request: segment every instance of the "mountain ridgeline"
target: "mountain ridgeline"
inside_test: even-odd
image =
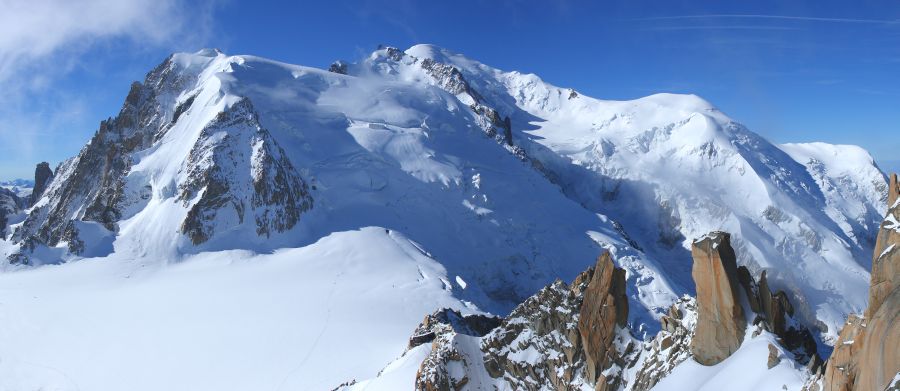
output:
[[[866,311],[867,319],[896,315],[891,282],[897,270],[881,260],[896,254],[888,205],[896,209],[896,179],[889,184],[868,153],[855,146],[816,143],[775,145],[694,95],[658,94],[630,101],[597,100],[572,89],[553,86],[535,75],[502,71],[433,45],[416,45],[407,50],[380,48],[358,62],[337,61],[326,71],[246,55],[231,56],[214,49],[173,54],[131,87],[117,116],[106,119],[79,153],[52,170],[46,162],[37,166],[33,193],[26,200],[0,190],[0,254],[8,271],[96,258],[149,265],[176,262],[192,255],[238,250],[261,254],[306,247],[332,234],[374,227],[407,235],[417,251],[439,262],[447,276],[446,289],[476,315],[439,308],[419,327],[396,366],[417,356],[415,383],[418,389],[647,389],[691,377],[685,363],[713,366],[765,350],[774,371],[788,377],[801,373],[819,388],[838,378],[820,355],[828,344],[858,372],[844,383],[861,385],[875,356],[842,353],[847,341],[846,315]],[[895,340],[896,325],[863,333],[876,341]],[[382,376],[343,386],[351,388],[386,381]],[[873,248],[887,255],[872,257]]]

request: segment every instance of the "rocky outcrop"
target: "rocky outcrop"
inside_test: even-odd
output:
[[[661,330],[653,339],[644,343],[640,361],[636,365],[638,369],[630,386],[630,391],[646,391],[651,389],[681,363],[691,357],[691,341],[693,337],[697,319],[697,304],[694,298],[685,296],[671,306],[666,315],[660,318]]]
[[[752,318],[752,324],[759,326],[756,332],[769,331],[777,336],[781,345],[794,354],[794,358],[801,364],[811,363],[814,372],[821,363],[813,334],[794,317],[793,307],[784,291],[771,292],[766,271],[761,274],[758,283],[745,266],[736,267],[735,253],[730,244],[730,235],[723,232],[713,232],[694,242],[692,249],[694,259],[693,276],[697,289],[698,313],[697,336],[692,339],[692,353],[699,364],[714,365],[731,355],[740,345],[746,332],[747,320]],[[742,305],[746,302],[750,311],[746,312]]]
[[[793,353],[796,360],[802,364],[809,364],[814,372],[822,362],[818,356],[816,343],[812,333],[798,321],[794,319],[794,309],[785,292],[780,290],[774,293],[770,289],[767,277],[767,272],[763,270],[758,282],[754,279],[747,268],[743,266],[738,266],[738,278],[752,311],[755,315],[753,325],[761,325],[762,329],[775,334],[779,339],[782,346]]]
[[[421,364],[417,373],[415,382],[417,390],[459,390],[469,382],[468,374],[476,370],[475,366],[481,367],[480,357],[470,357],[460,351],[458,345],[468,343],[472,345],[478,343],[471,337],[482,337],[500,324],[500,318],[482,315],[463,315],[458,311],[450,309],[441,309],[425,317],[423,321],[416,329],[410,339],[408,350],[426,343],[431,343],[431,351]],[[461,373],[450,369],[454,366],[466,369]]]
[[[42,162],[36,165],[34,180],[34,186],[30,198],[29,207],[32,206],[40,199],[53,177],[53,173],[49,166],[49,162]]]
[[[329,65],[328,71],[330,72],[347,75],[348,71],[348,65],[346,62],[338,60]]]
[[[841,331],[833,353],[827,363],[825,372],[821,379],[814,379],[814,385],[821,383],[824,391],[846,391],[885,390],[896,385],[896,377],[900,372],[900,323],[900,289],[898,289],[900,265],[900,205],[897,198],[900,193],[896,174],[891,175],[888,199],[888,211],[878,233],[875,249],[873,255],[869,304],[863,316],[851,315]]]
[[[417,327],[409,341],[408,349],[433,341],[441,331],[443,325],[448,325],[454,333],[474,336],[483,336],[501,324],[501,318],[497,317],[476,314],[462,315],[459,311],[451,309],[444,308],[426,316],[420,325]]]
[[[723,232],[713,232],[693,242],[692,247],[693,266],[692,274],[696,287],[698,307],[698,319],[696,334],[691,343],[691,351],[696,361],[704,365],[713,365],[719,363],[736,351],[742,342],[747,325],[739,294],[739,286],[735,254],[730,244],[730,235]]]
[[[618,328],[626,327],[628,312],[628,303],[625,291],[625,271],[614,266],[608,252],[604,252],[599,258],[584,292],[584,297],[578,322],[578,328],[584,347],[586,363],[586,376],[588,380],[597,384],[597,389],[617,389],[618,381],[615,376],[607,377],[605,374],[609,368],[616,366],[620,367],[625,364],[618,361],[612,343],[617,334]]]
[[[259,124],[258,117],[249,99],[244,98],[220,114],[203,129],[188,158],[188,178],[179,185],[179,199],[189,208],[180,230],[196,245],[208,241],[217,230],[230,230],[245,223],[245,219],[252,221],[257,235],[266,236],[291,229],[299,220],[300,214],[311,209],[313,202],[308,187],[269,132]]]
[[[551,385],[553,389],[573,388],[578,384],[583,384],[587,381],[578,374],[586,361],[580,335],[576,327],[582,298],[578,293],[586,287],[588,278],[583,278],[581,283],[574,283],[571,288],[561,281],[557,281],[537,293],[515,308],[503,322],[499,328],[484,338],[481,345],[484,352],[484,365],[490,377],[494,378],[514,389],[536,389],[542,384]],[[535,352],[538,356],[530,360],[524,352]]]
[[[468,374],[482,373],[493,382],[491,387],[515,389],[577,389],[616,390],[624,386],[623,372],[633,365],[638,355],[637,341],[632,338],[625,327],[628,313],[624,287],[624,270],[615,267],[608,253],[603,253],[595,267],[579,275],[570,286],[561,281],[554,282],[518,306],[495,328],[477,342],[468,337],[485,330],[474,325],[491,325],[480,318],[460,317],[458,313],[446,310],[430,316],[419,327],[411,340],[411,346],[432,338],[432,351],[419,369],[416,382],[418,390],[455,390],[479,377]],[[465,376],[451,373],[449,366],[466,369]],[[477,356],[471,355],[473,350],[479,352]]]

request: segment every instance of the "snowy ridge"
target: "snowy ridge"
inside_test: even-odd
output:
[[[768,268],[776,286],[793,293],[800,303],[807,322],[822,321],[829,339],[833,338],[846,313],[864,308],[871,242],[885,206],[886,180],[867,153],[858,147],[817,144],[776,146],[756,135],[695,95],[659,94],[631,101],[601,101],[545,83],[535,75],[501,71],[432,45],[417,45],[406,51],[407,55],[452,64],[488,105],[512,119],[515,144],[540,163],[548,177],[559,183],[570,198],[617,221],[651,259],[666,260],[667,278],[676,286],[690,286],[685,266],[690,264],[686,252],[690,239],[717,229],[734,233],[740,262],[755,272]],[[392,69],[386,74],[408,80],[413,72]]]

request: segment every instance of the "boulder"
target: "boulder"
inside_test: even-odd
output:
[[[735,253],[730,244],[730,234],[723,232],[713,232],[693,242],[692,249],[693,264],[692,276],[696,285],[698,308],[698,323],[691,344],[691,353],[697,362],[704,365],[714,365],[724,360],[738,349],[743,339],[746,327],[746,322],[739,294],[739,286]]]
[[[776,347],[770,343],[768,346],[768,352],[769,352],[768,356],[767,365],[768,369],[774,368],[780,361],[779,353]]]

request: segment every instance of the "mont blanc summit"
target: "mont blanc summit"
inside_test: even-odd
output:
[[[800,388],[832,382],[823,353],[848,341],[844,321],[850,312],[885,318],[898,311],[886,284],[892,269],[877,263],[890,257],[889,186],[885,176],[862,147],[819,143],[773,144],[696,95],[657,94],[629,101],[598,100],[571,88],[553,86],[536,75],[498,69],[432,44],[406,48],[381,47],[359,61],[337,61],[325,70],[210,49],[172,55],[131,87],[118,114],[105,120],[78,153],[55,167],[39,166],[31,196],[0,188],[0,320],[0,379],[10,389],[378,389],[698,389],[742,372],[765,379],[735,389]],[[888,341],[895,326],[887,325],[868,338]]]

